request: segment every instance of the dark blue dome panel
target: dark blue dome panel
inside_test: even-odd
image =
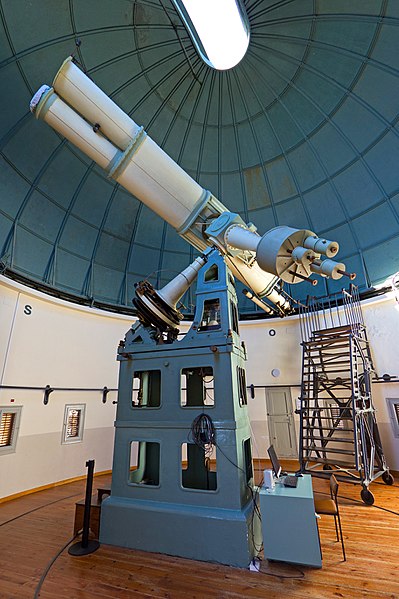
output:
[[[29,2],[3,0],[0,12],[0,84],[2,103],[0,118],[0,256],[5,273],[78,300],[123,309],[130,308],[134,282],[146,277],[160,287],[188,264],[195,252],[162,220],[116,184],[78,150],[28,113],[30,97],[42,83],[50,83],[65,57],[74,52],[83,69],[193,177],[246,220],[254,222],[260,233],[280,224],[309,228],[341,243],[340,258],[357,273],[360,289],[367,290],[399,270],[399,139],[398,116],[399,78],[399,10],[397,1],[357,0],[247,0],[245,4],[251,27],[250,45],[244,59],[230,71],[215,71],[202,61],[170,0],[69,0]],[[287,289],[300,300],[316,290],[321,295],[341,289],[342,282],[322,281],[315,289],[306,283]],[[242,298],[241,313],[254,312],[254,305]],[[192,292],[184,300],[190,311]]]

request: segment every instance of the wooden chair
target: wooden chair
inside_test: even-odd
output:
[[[330,475],[330,492],[331,498],[320,498],[315,496],[315,512],[320,515],[329,515],[334,516],[335,526],[337,538],[337,541],[341,541],[343,556],[346,562],[346,558],[343,537],[337,497],[338,495],[338,483],[334,475]]]

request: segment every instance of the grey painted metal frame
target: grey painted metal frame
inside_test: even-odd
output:
[[[119,349],[120,372],[111,496],[104,501],[102,507],[100,540],[105,543],[246,567],[260,548],[260,524],[254,512],[252,461],[248,451],[250,432],[245,393],[245,379],[240,383],[246,358],[245,348],[240,340],[235,315],[237,301],[233,279],[222,258],[215,251],[199,273],[194,322],[183,340],[170,343],[157,343],[151,329],[137,324],[127,333],[124,343]],[[214,406],[181,404],[181,371],[204,369],[207,373],[211,367],[214,375]],[[132,393],[134,372],[156,370],[161,372],[160,407],[132,407]],[[190,431],[193,420],[205,410],[212,420],[216,431],[216,473],[199,448],[191,446]],[[130,470],[130,444],[139,441],[139,473]],[[183,479],[182,446],[187,443],[190,475]],[[210,305],[219,307],[210,322],[206,313]],[[159,448],[159,459],[150,455],[156,444]],[[212,481],[207,487],[206,480]]]

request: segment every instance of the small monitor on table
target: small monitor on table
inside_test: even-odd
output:
[[[272,464],[272,468],[276,477],[278,478],[280,476],[282,469],[275,451],[273,445],[271,445],[267,450]]]

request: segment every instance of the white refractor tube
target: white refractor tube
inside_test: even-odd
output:
[[[88,77],[79,69],[70,56],[60,68],[54,80],[52,89],[43,85],[31,101],[31,111],[70,141],[106,171],[109,177],[115,180],[173,227],[179,234],[200,251],[213,244],[213,239],[203,233],[208,224],[229,211],[220,201],[196,182],[161,149],[151,138]],[[254,252],[249,248],[242,251],[232,251],[227,241],[221,248],[234,275],[260,297],[266,297],[284,309],[289,309],[289,304],[274,288],[279,276],[276,270],[263,271],[256,260]]]

